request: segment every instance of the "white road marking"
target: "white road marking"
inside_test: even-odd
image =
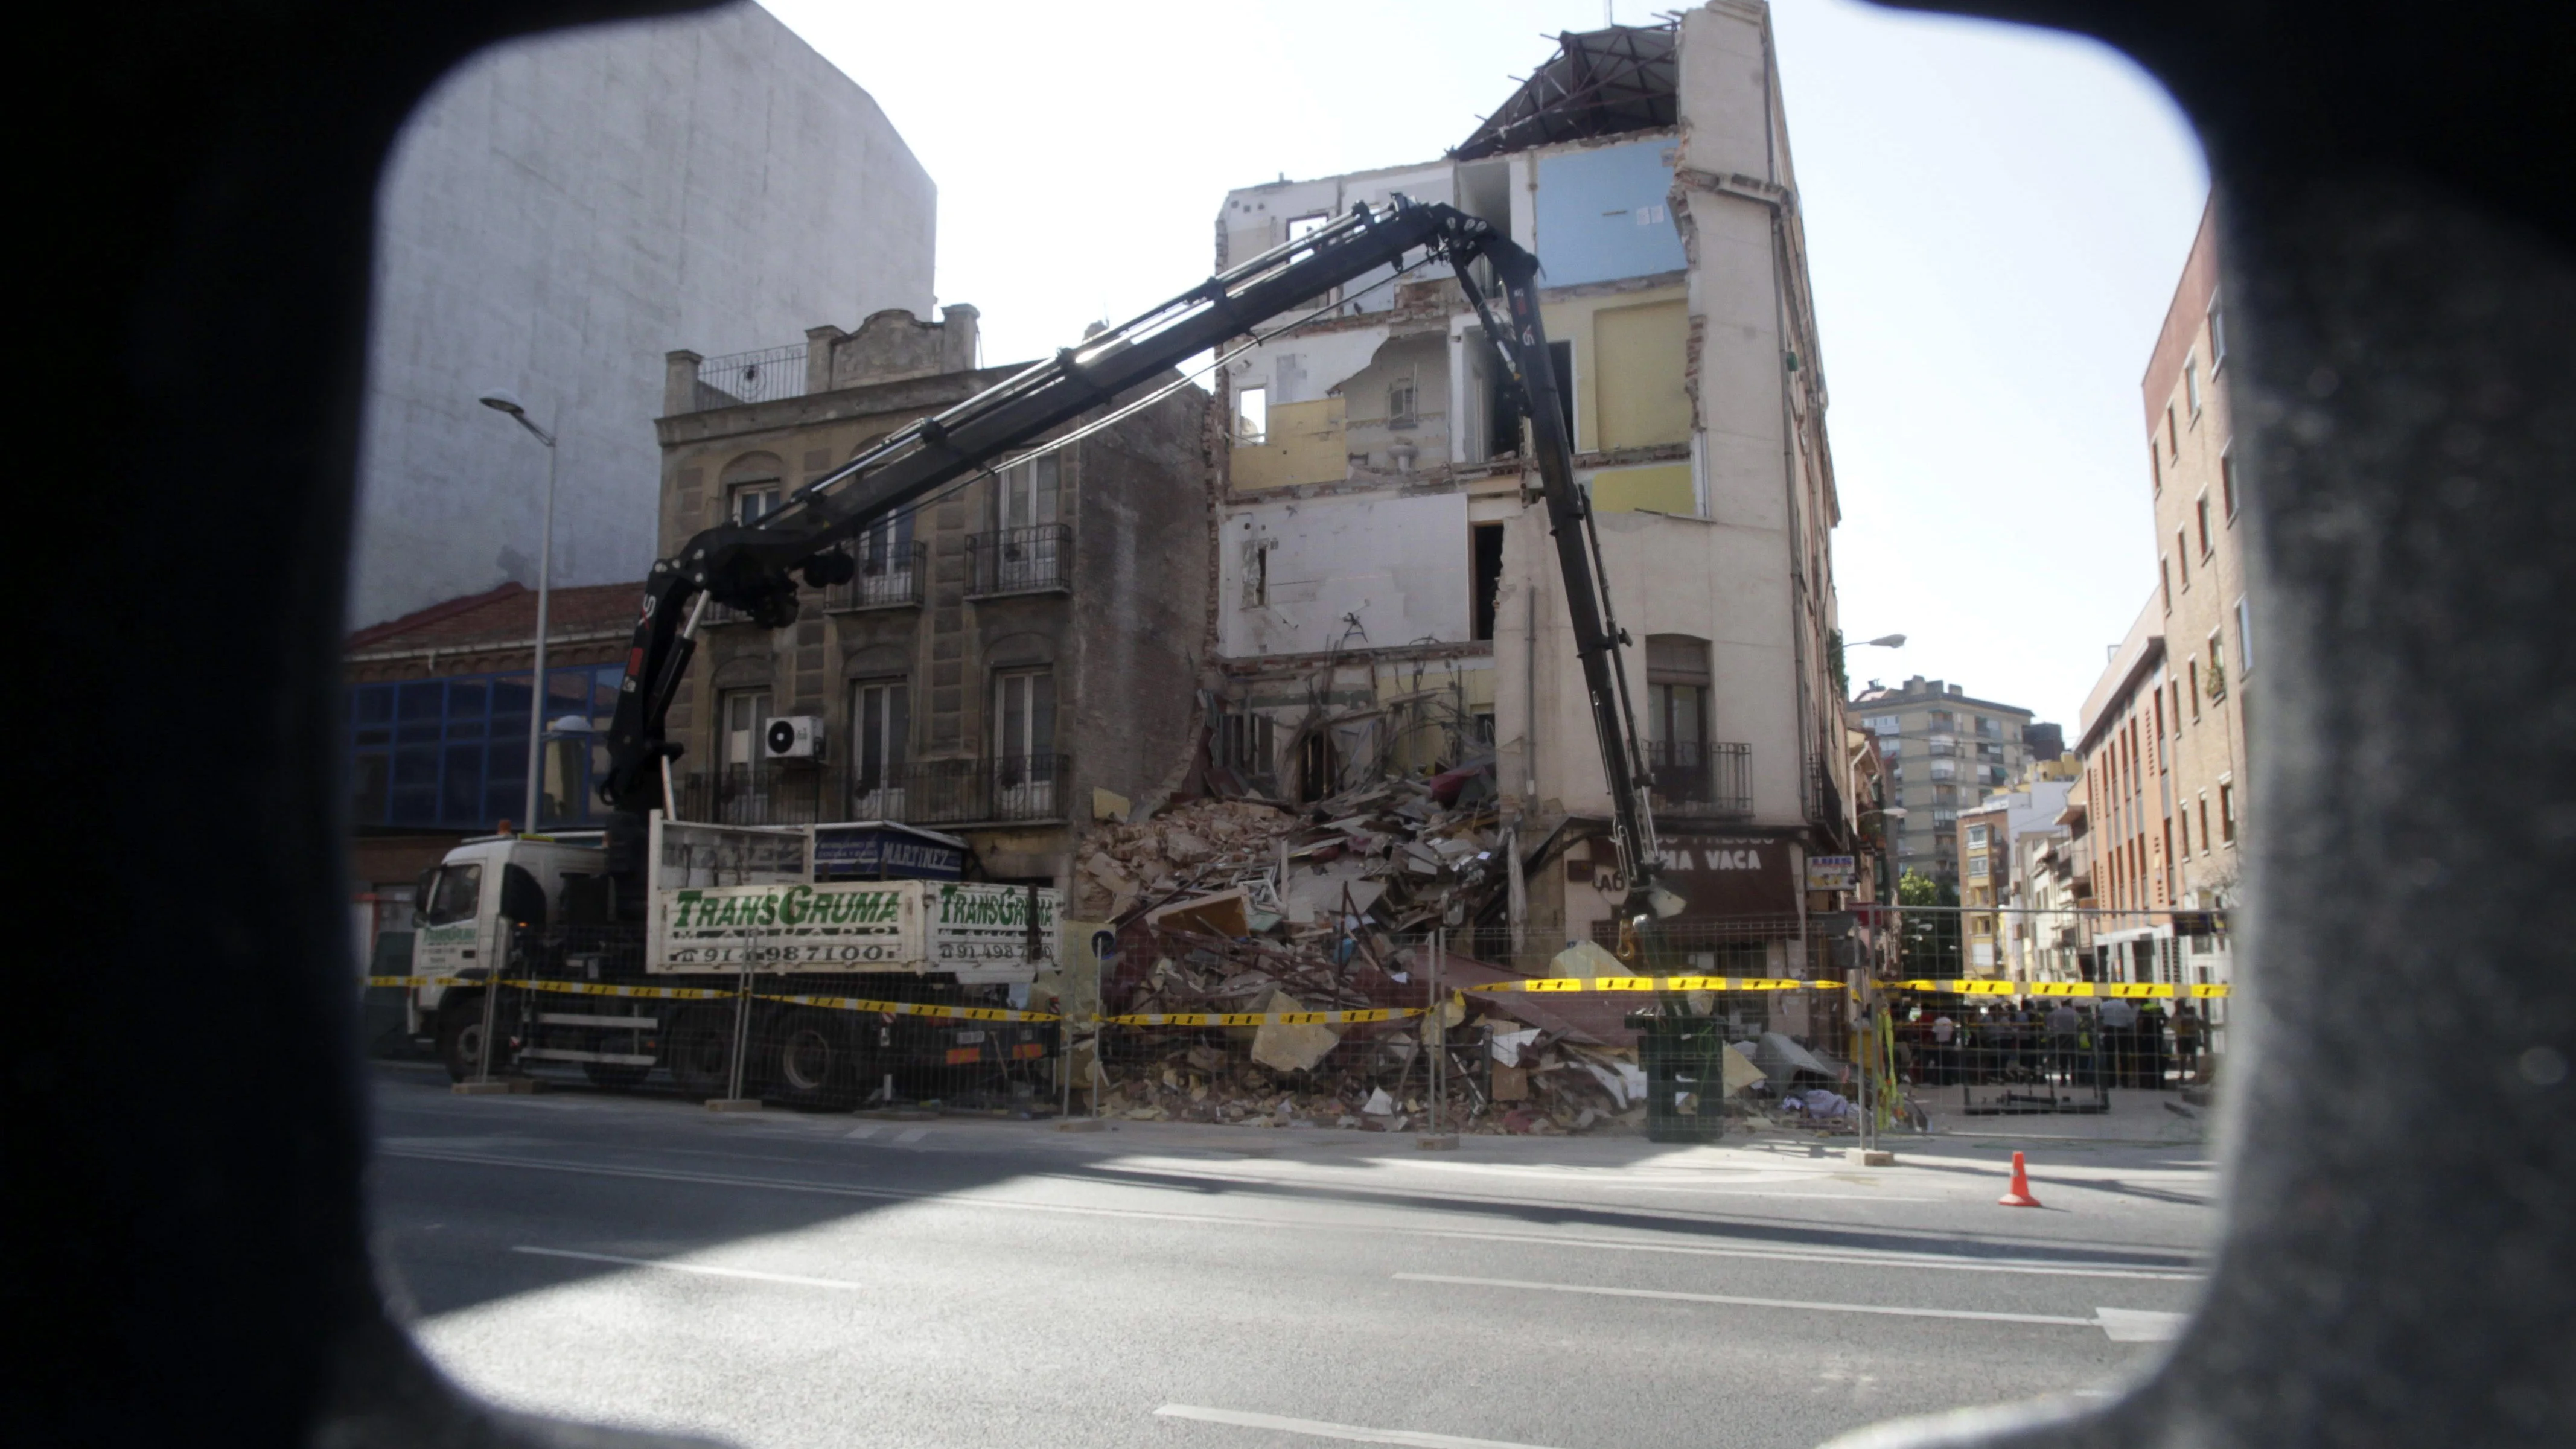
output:
[[[880,1126],[873,1124],[864,1124],[845,1134],[846,1139],[853,1140],[864,1140],[874,1137],[881,1130]]]
[[[1167,1404],[1154,1411],[1157,1416],[1269,1430],[1351,1442],[1414,1446],[1418,1449],[1545,1449],[1545,1446],[1420,1431],[1375,1428],[1242,1411],[1173,1404]]]
[[[1563,1284],[1399,1272],[1393,1275],[1396,1280],[1600,1296],[1625,1297],[1784,1309],[2089,1328],[2103,1326],[2098,1319],[1971,1310],[1935,1309],[1777,1299],[1663,1290]]]
[[[928,1129],[915,1127],[900,1132],[893,1140],[896,1145],[903,1145],[919,1142],[928,1135]]]
[[[2098,1307],[2096,1311],[2099,1324],[2111,1340],[2117,1342],[2167,1342],[2178,1338],[2188,1315],[2182,1313],[2103,1307]]]
[[[509,1250],[519,1254],[597,1262],[697,1275],[732,1278],[843,1290],[863,1290],[871,1285],[851,1281],[741,1269],[520,1245]]]
[[[667,1169],[638,1168],[407,1148],[379,1150],[386,1157],[700,1185],[744,1187],[877,1200],[1235,1228],[1318,1230],[1428,1238],[1440,1240],[1878,1267],[2182,1282],[2199,1282],[2198,1273],[2122,1268],[2093,1268],[2012,1260],[1977,1260],[1866,1251],[1804,1253],[1786,1250],[1629,1241],[1614,1239],[1191,1213],[996,1198],[926,1190],[912,1190]]]
[[[1950,1199],[1863,1192],[1778,1191],[1752,1187],[1685,1186],[1673,1184],[1623,1183],[1607,1177],[1568,1177],[1613,1192],[1681,1192],[1706,1196],[1811,1201],[1849,1201],[1895,1203],[1940,1203]],[[1105,1173],[1152,1172],[1156,1174],[1193,1177],[1206,1180],[1263,1184],[1286,1182],[1298,1174],[1230,1172],[1183,1164],[1138,1164],[1131,1161],[1105,1164],[1099,1170]],[[1339,1179],[1328,1174],[1306,1179],[1328,1183]],[[1509,1199],[1484,1197],[1468,1199],[1479,1201],[1514,1201]],[[1429,1164],[1406,1163],[1413,1168]]]

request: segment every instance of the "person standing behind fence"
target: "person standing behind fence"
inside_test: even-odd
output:
[[[2097,1015],[2104,1056],[2108,1059],[2110,1085],[2124,1088],[2138,1086],[2138,1074],[2136,1028],[2138,1017],[2136,1008],[2125,998],[2113,997],[2098,1006]]]
[[[2049,1068],[2055,1080],[2071,1082],[2078,1035],[2082,1026],[2081,1016],[2070,1003],[2061,1000],[2047,1013],[2046,1020],[2050,1059]]]
[[[2188,1083],[2194,1080],[2199,1068],[2199,1053],[2205,1026],[2198,1012],[2190,1002],[2179,1003],[2174,1013],[2173,1027],[2181,1081]]]
[[[1932,1053],[1932,1081],[1934,1085],[1949,1085],[1953,1079],[1954,1067],[1954,1041],[1958,1032],[1958,1023],[1944,1010],[1937,1015],[1931,1025],[1931,1033],[1934,1046]]]

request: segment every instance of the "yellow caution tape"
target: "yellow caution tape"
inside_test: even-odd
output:
[[[1379,1009],[1330,1010],[1266,1013],[1147,1013],[1093,1018],[1103,1024],[1164,1027],[1252,1027],[1271,1024],[1292,1025],[1316,1025],[1394,1021],[1427,1015],[1428,1008],[1387,1008]]]
[[[1008,1009],[897,1002],[828,996],[796,995],[774,995],[755,993],[758,999],[828,1009],[974,1021],[1009,1021],[1054,1022],[1064,1019],[1056,1014]]]
[[[1488,983],[1464,988],[1468,992],[1570,993],[1692,991],[1774,991],[1804,989],[1844,989],[1844,982],[1828,980],[1679,976],[1657,977],[1635,976],[1586,978],[1546,978]]]
[[[391,987],[406,988],[461,984],[465,978],[453,976],[371,976],[363,979],[367,987]]]
[[[2193,999],[2222,999],[2232,994],[2228,985],[2180,985],[2153,983],[2023,982],[2003,980],[1965,979],[1961,980],[1913,980],[1883,983],[1887,989],[1980,996],[2019,996],[2132,999],[2172,999],[2180,995]]]

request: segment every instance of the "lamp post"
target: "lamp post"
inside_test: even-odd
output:
[[[558,450],[556,437],[535,424],[518,398],[507,390],[495,389],[478,399],[485,406],[506,414],[546,446],[548,463],[539,566],[534,653],[533,690],[529,721],[524,830],[533,832],[539,827],[541,744],[548,700],[546,682],[552,523],[556,491]]]

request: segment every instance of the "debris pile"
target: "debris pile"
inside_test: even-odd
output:
[[[1333,796],[1300,814],[1253,801],[1201,800],[1172,808],[1150,820],[1105,826],[1087,839],[1075,861],[1073,916],[1124,923],[1141,916],[1156,924],[1205,927],[1208,934],[1259,937],[1290,944],[1354,929],[1389,935],[1466,927],[1495,912],[1508,883],[1502,833],[1492,805],[1491,758],[1486,757],[1436,777],[1391,777]]]

